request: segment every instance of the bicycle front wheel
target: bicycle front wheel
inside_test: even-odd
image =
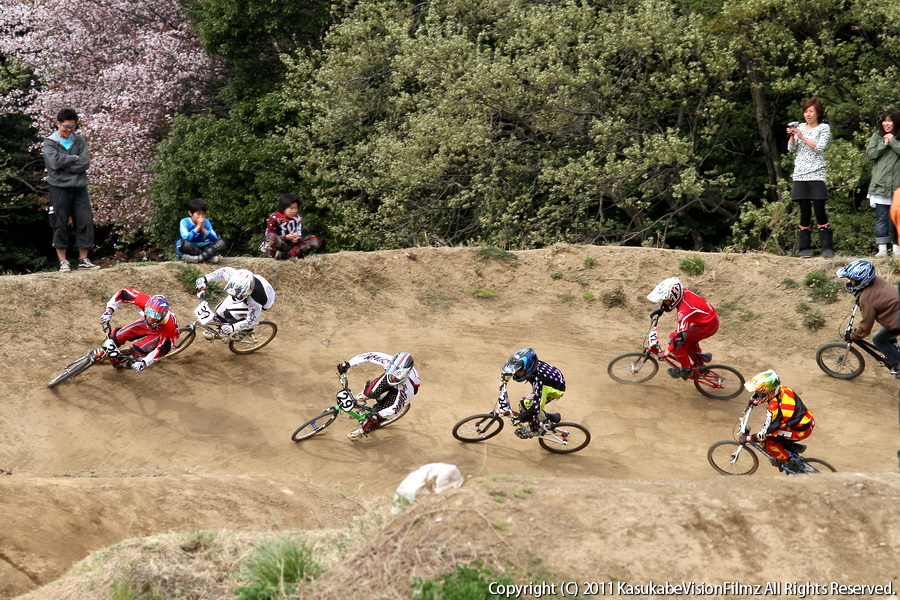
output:
[[[725,475],[751,475],[758,469],[759,460],[756,454],[747,446],[743,446],[736,441],[727,440],[717,442],[711,445],[707,454],[709,462],[716,471]]]
[[[817,365],[829,376],[840,379],[852,379],[858,376],[864,371],[865,363],[863,356],[857,349],[842,342],[830,342],[819,347],[816,354]]]
[[[578,424],[569,422],[561,422],[554,425],[552,429],[541,434],[538,440],[541,447],[549,452],[563,454],[576,452],[582,449],[588,445],[591,439],[591,434],[586,428]]]
[[[836,469],[829,463],[823,460],[815,458],[802,458],[805,470],[806,473],[813,474],[818,474],[828,472],[836,472]]]
[[[48,383],[48,388],[52,388],[66,380],[74,377],[81,373],[91,366],[95,361],[89,356],[84,356],[74,361],[67,366],[63,372]]]
[[[311,437],[321,432],[335,421],[339,412],[337,409],[332,408],[311,419],[296,429],[292,436],[292,441],[297,442]]]
[[[467,417],[458,422],[452,429],[452,433],[453,437],[462,442],[476,442],[489,439],[497,435],[503,429],[503,421],[499,416],[492,414],[478,414]]]
[[[728,366],[716,364],[711,364],[702,368],[694,380],[694,385],[700,393],[708,397],[726,400],[738,396],[742,391],[745,380],[737,370]]]
[[[645,382],[655,376],[659,369],[659,365],[657,360],[647,352],[633,352],[620,355],[612,359],[608,366],[607,371],[611,378],[618,382],[629,384],[637,384]]]
[[[178,329],[179,333],[179,336],[175,344],[166,356],[171,357],[178,355],[186,349],[194,340],[196,336],[196,331],[195,326],[189,325]]]
[[[232,352],[240,354],[249,354],[265,346],[270,343],[277,333],[277,325],[270,321],[260,321],[255,327],[240,340],[233,340],[229,343],[229,347]]]

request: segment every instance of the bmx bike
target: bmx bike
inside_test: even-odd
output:
[[[211,342],[218,340],[227,343],[231,351],[238,354],[248,354],[256,351],[270,343],[277,333],[278,329],[274,322],[264,320],[259,322],[251,329],[238,331],[228,334],[222,332],[221,327],[225,323],[218,320],[214,311],[202,295],[201,301],[194,310],[195,320],[185,326],[179,328],[180,335],[176,343],[167,356],[172,357],[182,353],[195,339],[199,331],[205,339]]]
[[[648,343],[641,352],[626,353],[613,358],[608,365],[607,372],[614,381],[627,384],[637,384],[647,382],[659,372],[659,355],[661,349],[658,343],[658,316],[652,316],[651,327],[645,339]],[[696,353],[691,374],[686,378],[692,381],[699,392],[707,397],[725,400],[738,396],[743,391],[744,377],[735,368],[721,364],[707,364],[712,358],[711,353]],[[668,355],[662,357],[672,367],[682,368],[680,363]]]
[[[710,464],[718,473],[726,475],[751,475],[757,470],[759,463],[757,452],[769,460],[773,467],[778,467],[780,462],[764,449],[764,445],[753,439],[743,444],[737,441],[724,440],[713,443],[708,449],[707,457]],[[786,474],[815,474],[837,471],[832,465],[822,459],[802,457],[807,445],[788,440],[780,440],[791,458],[779,467]],[[749,403],[734,431],[735,438],[740,434],[749,434],[749,428],[747,424],[753,405]]]
[[[110,360],[111,364],[129,369],[136,360],[119,349],[108,345],[101,345],[101,346],[90,350],[82,357],[79,358],[67,365],[62,373],[58,375],[47,384],[49,388],[53,388],[65,380],[70,379],[80,374],[96,363],[105,360]],[[106,339],[110,341],[112,328],[109,323],[103,323],[102,328],[106,335]]]
[[[821,345],[816,351],[816,363],[823,372],[832,377],[840,379],[852,379],[862,374],[865,368],[865,360],[863,356],[855,346],[861,348],[872,357],[878,364],[891,369],[894,365],[870,342],[864,339],[859,341],[852,341],[850,337],[856,313],[859,307],[857,302],[850,313],[847,326],[844,333],[845,342],[831,342]]]
[[[576,452],[586,447],[592,438],[588,429],[577,423],[563,422],[559,413],[547,413],[540,411],[539,416],[540,430],[536,432],[524,433],[520,427],[515,434],[522,439],[537,438],[541,447],[551,453],[566,454]],[[454,425],[452,432],[453,437],[462,442],[472,443],[486,440],[495,436],[503,429],[504,423],[501,413],[495,410],[489,413],[477,414],[464,418]],[[508,406],[507,383],[503,382],[500,389],[502,405]],[[515,426],[513,420],[519,413],[510,410],[512,416],[510,420]]]
[[[295,430],[291,437],[292,441],[297,442],[308,439],[319,434],[332,424],[341,412],[345,413],[361,426],[377,411],[377,407],[367,405],[362,402],[368,398],[362,394],[355,396],[350,389],[346,374],[340,374],[339,378],[342,388],[336,394],[336,404],[304,423]],[[386,419],[380,424],[379,429],[386,427],[393,424],[407,414],[411,406],[408,402],[394,415]]]

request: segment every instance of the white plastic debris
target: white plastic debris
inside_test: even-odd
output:
[[[414,501],[417,493],[421,490],[437,493],[441,493],[451,488],[459,488],[463,483],[463,478],[458,468],[454,465],[442,463],[431,463],[423,466],[409,474],[399,485],[393,499],[392,513],[397,514]]]

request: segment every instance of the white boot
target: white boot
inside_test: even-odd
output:
[[[879,248],[877,253],[876,253],[875,257],[888,257],[887,244],[879,244],[878,247]]]
[[[893,257],[900,257],[900,245],[896,244],[893,244],[893,247],[892,251]]]
[[[360,427],[348,433],[348,439],[354,442],[359,440],[364,434],[363,428]]]

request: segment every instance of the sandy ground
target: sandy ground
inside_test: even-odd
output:
[[[223,345],[197,340],[190,349],[139,374],[100,365],[50,391],[45,384],[67,363],[101,341],[97,318],[107,298],[122,286],[168,295],[182,323],[188,320],[196,300],[177,280],[180,264],[120,265],[97,272],[0,277],[0,356],[3,366],[0,468],[14,473],[0,478],[0,598],[10,598],[52,581],[90,552],[129,537],[189,528],[314,528],[339,526],[348,513],[383,506],[406,474],[431,461],[456,464],[466,477],[520,476],[594,482],[599,490],[614,485],[619,503],[627,507],[630,489],[678,489],[689,484],[717,486],[720,501],[727,501],[729,486],[756,481],[778,488],[786,478],[767,466],[738,484],[715,474],[705,459],[709,443],[729,437],[747,396],[725,401],[702,397],[691,384],[660,374],[648,383],[632,386],[615,383],[605,372],[612,356],[641,348],[651,305],[644,297],[660,279],[676,274],[724,313],[721,330],[703,348],[748,377],[773,367],[815,413],[818,424],[806,454],[828,460],[843,473],[897,474],[899,382],[870,360],[862,376],[846,382],[827,377],[815,364],[815,347],[837,338],[853,297],[842,291],[834,304],[811,301],[802,284],[807,273],[824,268],[831,276],[844,261],[807,260],[761,255],[704,254],[706,273],[695,277],[679,273],[679,261],[695,253],[635,248],[557,246],[516,254],[516,261],[484,260],[474,249],[422,249],[375,253],[344,253],[285,263],[233,258],[225,264],[257,270],[270,278],[280,295],[267,317],[280,325],[276,341],[253,355],[237,356]],[[565,419],[589,427],[594,441],[582,452],[569,456],[550,455],[533,442],[516,439],[509,427],[490,442],[467,445],[454,440],[449,433],[457,419],[494,407],[498,371],[510,353],[528,345],[565,373],[569,391],[555,406]],[[411,351],[424,381],[407,419],[356,444],[345,438],[352,421],[343,417],[320,437],[296,445],[289,440],[294,427],[331,405],[338,386],[334,365],[364,350]],[[866,509],[873,523],[897,513],[896,481],[887,476]],[[816,333],[803,327],[802,303],[822,312],[827,324]],[[378,372],[372,366],[351,370],[351,384],[357,388]],[[892,539],[873,541],[890,557],[900,559],[895,529]],[[602,298],[621,287],[626,304],[608,308]],[[686,543],[682,552],[701,561],[702,549]],[[874,578],[898,581],[897,570],[870,574]],[[127,307],[115,317],[120,325],[137,315]],[[893,282],[897,279],[886,260],[878,269]],[[835,478],[835,494],[855,483]],[[661,331],[674,328],[674,316],[665,316]],[[622,538],[615,547],[624,552],[630,542]],[[526,393],[521,383],[510,395]]]

